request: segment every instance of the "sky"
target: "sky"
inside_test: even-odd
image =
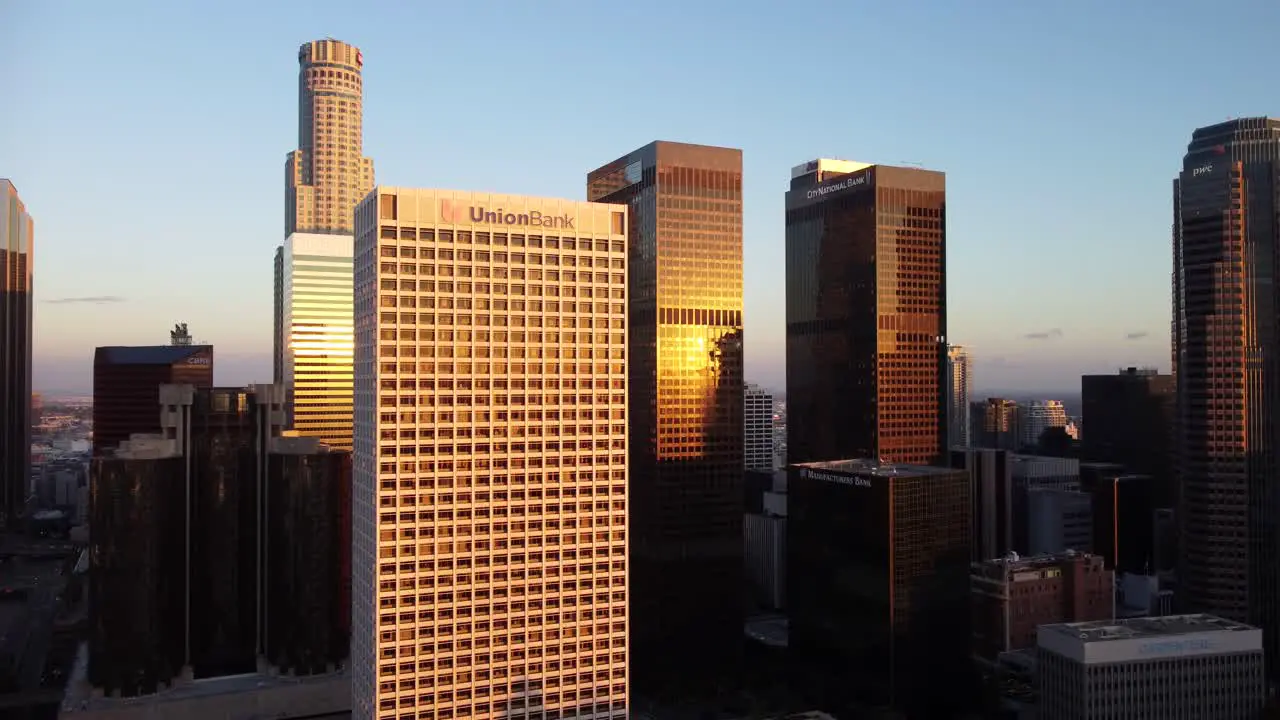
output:
[[[748,380],[784,389],[784,195],[792,166],[819,157],[922,166],[947,172],[948,337],[970,348],[977,391],[1078,392],[1080,375],[1134,365],[1169,366],[1171,183],[1194,128],[1236,117],[1280,114],[1274,51],[1280,4],[1272,0],[1203,0],[913,2],[589,1],[493,2],[92,2],[0,0],[0,176],[12,179],[36,222],[35,388],[44,391],[89,391],[94,346],[166,343],[172,324],[187,321],[196,340],[215,344],[216,383],[233,385],[271,378],[272,252],[283,239],[285,155],[297,146],[297,47],[328,35],[360,46],[365,62],[364,153],[374,159],[378,183],[584,199],[586,172],[655,139],[738,147],[744,150],[745,341]]]

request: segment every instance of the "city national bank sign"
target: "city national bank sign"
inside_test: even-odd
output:
[[[869,184],[870,172],[865,172],[855,177],[848,177],[838,182],[816,186],[808,190],[806,194],[806,199],[810,200],[823,197],[829,194]]]
[[[501,208],[491,209],[484,206],[472,205],[463,210],[463,203],[442,198],[440,207],[442,222],[454,224],[469,222],[475,224],[481,224],[568,229],[575,229],[575,219],[567,214],[553,215],[534,210],[525,212],[510,212]]]
[[[853,486],[870,488],[872,484],[869,478],[858,476],[853,476],[806,469],[801,469],[801,477],[840,484]]]

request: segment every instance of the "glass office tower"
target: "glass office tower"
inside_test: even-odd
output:
[[[333,449],[350,450],[352,445],[352,239],[350,235],[294,233],[286,240],[278,256],[276,280],[277,375],[286,391],[290,427],[303,436],[316,438]]]
[[[10,180],[0,178],[0,523],[10,525],[23,513],[30,483],[31,412],[32,402],[32,315],[34,223]]]
[[[634,680],[646,693],[668,689],[678,695],[714,691],[717,675],[731,675],[742,639],[743,405],[742,155],[741,150],[655,141],[588,174],[588,200],[627,204],[632,220],[628,237],[631,419],[630,434],[633,661]]]
[[[1178,518],[1182,542],[1178,582],[1187,611],[1209,613],[1263,627],[1265,651],[1273,658],[1280,649],[1280,571],[1274,559],[1280,555],[1280,505],[1276,501],[1275,479],[1280,472],[1280,425],[1276,418],[1280,377],[1280,329],[1275,322],[1280,296],[1276,270],[1280,257],[1280,119],[1244,118],[1195,129],[1174,188],[1173,357],[1176,390],[1173,446],[1179,498]],[[1274,680],[1280,664],[1268,663]]]
[[[946,465],[948,410],[946,404],[945,175],[936,171],[819,159],[795,168],[786,201],[786,240],[788,461],[807,462],[864,457],[902,463]]]

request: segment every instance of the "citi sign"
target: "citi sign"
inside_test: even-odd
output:
[[[462,222],[481,223],[495,225],[503,225],[574,229],[575,218],[567,214],[556,215],[546,214],[535,210],[521,213],[507,212],[500,208],[491,210],[483,206],[469,206],[464,217],[462,204],[451,200],[441,200],[441,221],[454,224]]]

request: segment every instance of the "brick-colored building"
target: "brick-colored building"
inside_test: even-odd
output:
[[[1112,618],[1114,605],[1114,574],[1106,569],[1103,558],[1096,555],[1068,551],[1064,553],[1021,558],[1012,552],[1008,557],[972,563],[971,567],[972,653],[976,661],[994,663],[1001,652],[1036,648],[1037,627],[1044,624],[1098,620]]]

